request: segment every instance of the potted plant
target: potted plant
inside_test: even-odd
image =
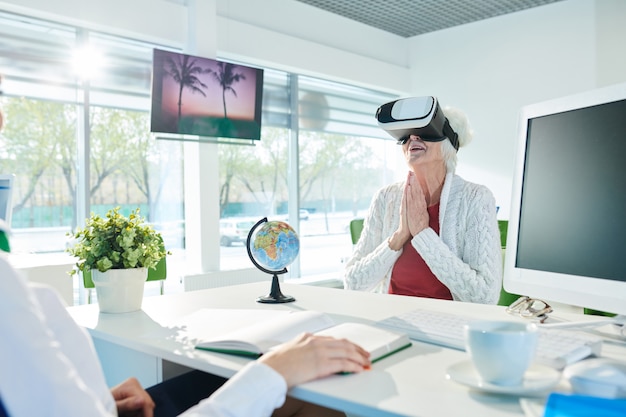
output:
[[[148,268],[154,268],[160,260],[168,254],[164,247],[161,235],[141,217],[139,207],[127,217],[119,213],[120,207],[108,211],[104,218],[94,213],[86,220],[85,227],[69,234],[76,242],[67,249],[68,253],[78,258],[75,269],[70,273],[75,274],[79,271],[90,274],[95,286],[101,312],[126,312],[140,309],[143,296],[143,290],[147,275]]]

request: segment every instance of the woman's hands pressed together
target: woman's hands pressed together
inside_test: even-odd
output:
[[[429,218],[425,196],[422,189],[413,172],[409,171],[404,187],[400,209],[400,223],[397,229],[389,240],[389,247],[397,251],[401,249],[408,240],[429,226]]]
[[[426,198],[421,185],[416,179],[414,172],[409,171],[407,178],[407,186],[405,186],[404,195],[406,207],[405,212],[406,220],[411,236],[414,236],[429,226],[429,215],[428,215]]]

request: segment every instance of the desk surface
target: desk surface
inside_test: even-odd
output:
[[[389,295],[375,294],[293,284],[282,284],[282,292],[296,297],[296,302],[276,305],[256,303],[256,296],[268,294],[270,283],[257,283],[145,298],[141,311],[123,314],[99,314],[97,305],[69,307],[70,313],[79,324],[87,328],[93,337],[159,357],[172,362],[226,377],[230,377],[250,359],[197,350],[183,323],[185,317],[202,308],[309,310],[325,311],[339,321],[375,321],[418,308],[465,314],[469,317],[511,319],[504,311],[503,307]],[[467,353],[414,341],[412,347],[375,363],[371,371],[352,375],[338,375],[304,384],[293,389],[289,395],[362,416],[451,416],[460,415],[501,416],[523,416],[518,397],[488,394],[469,389],[445,378],[446,371],[449,366],[467,359]],[[603,349],[610,356],[626,358],[626,348]],[[565,320],[580,319],[584,317],[565,313],[560,317]],[[562,383],[557,390],[567,390]]]

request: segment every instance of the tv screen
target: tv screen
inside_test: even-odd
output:
[[[259,140],[261,127],[261,113],[264,70],[211,59],[154,49],[153,57],[151,125],[151,132],[162,133]]]

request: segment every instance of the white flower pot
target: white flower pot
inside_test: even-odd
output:
[[[147,278],[147,268],[133,268],[131,269],[112,269],[105,272],[101,272],[96,269],[92,270],[92,279],[95,285],[100,312],[107,313],[122,313],[134,311],[141,309],[144,290],[144,285]]]

